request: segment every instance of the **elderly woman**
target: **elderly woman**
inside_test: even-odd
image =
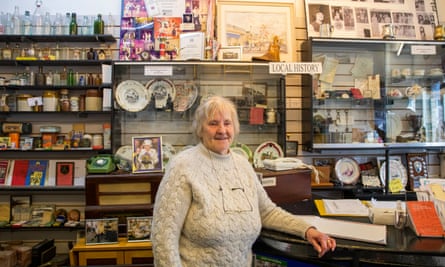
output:
[[[210,98],[197,108],[192,126],[195,134],[201,140],[199,144],[178,154],[169,162],[157,193],[155,202],[152,231],[152,239],[155,267],[186,266],[192,267],[201,266],[251,266],[251,247],[259,235],[262,227],[281,231],[297,235],[308,240],[318,252],[320,257],[330,250],[334,251],[336,244],[335,240],[320,232],[297,216],[291,214],[276,206],[270,199],[260,183],[252,166],[242,155],[230,152],[230,146],[238,133],[240,127],[235,106],[232,102],[222,97],[215,96]]]

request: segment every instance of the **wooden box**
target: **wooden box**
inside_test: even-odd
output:
[[[282,171],[274,171],[263,169],[256,169],[257,173],[259,173],[262,184],[272,200],[277,204],[282,204],[293,203],[311,198],[311,170],[302,169],[297,169]]]

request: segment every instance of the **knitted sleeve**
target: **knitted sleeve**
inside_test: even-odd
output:
[[[152,237],[152,241],[155,266],[162,267],[181,266],[181,262],[179,254],[179,239],[181,235],[181,229],[191,202],[191,190],[186,180],[185,176],[180,173],[181,166],[171,168],[171,170],[167,170],[162,180],[157,192],[153,214]]]

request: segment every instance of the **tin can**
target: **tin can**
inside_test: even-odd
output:
[[[29,105],[28,100],[28,99],[32,97],[32,95],[28,94],[21,94],[17,96],[17,111],[32,111],[32,106]]]

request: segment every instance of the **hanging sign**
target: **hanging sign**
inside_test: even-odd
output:
[[[272,74],[318,74],[322,72],[322,63],[320,62],[270,62],[269,65],[269,73]]]

